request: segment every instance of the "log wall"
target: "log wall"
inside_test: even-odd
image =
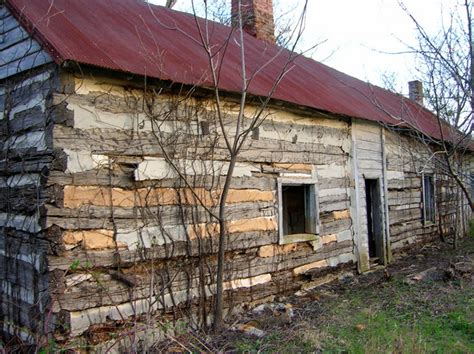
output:
[[[387,132],[386,139],[387,158],[388,198],[390,225],[390,239],[392,250],[403,249],[414,243],[424,243],[439,237],[439,217],[446,218],[448,214],[455,213],[455,208],[444,209],[442,200],[452,202],[456,200],[443,185],[447,181],[452,187],[452,181],[448,180],[438,171],[431,154],[431,149],[424,144],[408,137],[392,132]],[[435,190],[437,203],[436,208],[437,222],[424,222],[422,208],[423,199],[422,184],[423,172],[435,176]]]
[[[0,250],[1,324],[5,339],[16,335],[26,342],[36,342],[37,338],[51,324],[47,321],[50,301],[48,289],[49,285],[47,255],[53,246],[44,234],[45,214],[45,204],[54,202],[56,195],[55,191],[46,187],[47,175],[54,169],[61,168],[57,153],[52,146],[52,129],[55,113],[48,98],[53,90],[55,73],[49,69],[38,70],[18,75],[3,86],[0,96],[1,109],[0,124],[1,143],[0,156]]]
[[[0,46],[4,62],[0,63],[0,119],[0,237],[1,323],[4,337],[17,336],[29,343],[43,343],[51,339],[71,343],[92,344],[112,338],[117,331],[132,331],[140,327],[185,317],[194,325],[210,322],[214,298],[218,225],[211,214],[216,212],[229,161],[226,143],[216,127],[216,115],[211,102],[203,97],[185,100],[175,92],[155,95],[130,82],[99,75],[80,76],[48,66],[50,58],[26,33],[4,8],[0,7],[3,41]],[[264,123],[250,134],[238,157],[227,201],[227,243],[225,281],[225,302],[227,311],[272,300],[276,295],[308,290],[348,269],[370,270],[366,205],[365,179],[376,179],[380,183],[385,251],[384,261],[390,261],[391,252],[435,239],[439,233],[447,235],[459,225],[455,211],[466,206],[452,201],[459,200],[455,184],[430,163],[431,147],[372,122],[332,116],[285,107],[272,106]],[[314,183],[316,190],[317,234],[279,235],[279,182]],[[425,223],[422,218],[422,173],[436,175],[437,215],[436,223]],[[230,99],[225,101],[224,127],[230,134],[239,107]],[[249,102],[245,112],[247,123],[258,107]]]
[[[214,279],[218,227],[205,208],[216,209],[228,159],[223,140],[213,136],[212,121],[209,134],[203,132],[199,123],[210,119],[208,104],[202,101],[197,121],[188,122],[186,110],[190,107],[175,107],[182,115],[158,124],[137,107],[137,99],[142,93],[100,79],[81,79],[65,76],[69,92],[55,94],[52,102],[65,108],[63,119],[53,129],[53,146],[64,152],[67,163],[64,172],[56,171],[49,175],[47,185],[58,192],[58,200],[45,206],[47,215],[46,226],[50,233],[57,235],[59,254],[48,256],[48,271],[54,274],[53,311],[59,320],[56,324],[72,337],[88,334],[96,327],[137,316],[146,316],[158,312],[164,315],[178,311],[187,313],[201,307],[200,298],[207,298],[211,303],[215,289]],[[314,116],[309,117],[273,109],[268,118],[259,128],[258,137],[250,138],[239,156],[228,199],[228,266],[225,277],[227,307],[255,304],[277,294],[300,290],[313,273],[354,267],[355,260],[350,208],[350,178],[348,161],[351,147],[350,122]],[[308,241],[300,236],[281,246],[277,228],[278,216],[277,178],[317,179],[320,226],[320,234]],[[185,184],[167,162],[158,140],[172,139],[171,149],[176,163],[189,184]],[[157,110],[165,109],[174,98],[162,95],[155,103]],[[228,102],[228,121],[234,119],[235,106]]]
[[[185,317],[194,322],[210,321],[214,295],[218,225],[208,212],[216,212],[228,162],[225,143],[213,127],[209,101],[196,99],[184,106],[176,105],[176,96],[164,95],[154,98],[153,115],[144,109],[144,92],[104,77],[86,78],[47,70],[36,72],[15,83],[17,90],[3,91],[4,118],[1,125],[5,136],[1,187],[3,224],[2,233],[2,317],[15,325],[4,331],[42,334],[43,327],[59,341],[85,341],[90,344],[109,338],[122,327],[130,329],[131,324],[164,321]],[[296,113],[273,108],[266,120],[249,139],[238,159],[228,198],[228,227],[227,266],[225,274],[226,306],[228,310],[271,300],[275,295],[307,290],[335,276],[344,269],[369,269],[364,179],[380,180],[388,252],[400,250],[412,244],[432,240],[436,235],[438,224],[424,224],[421,215],[421,166],[427,173],[435,170],[427,164],[425,150],[409,139],[372,123]],[[278,232],[278,179],[316,181],[319,223],[319,235],[296,235],[282,241]],[[226,123],[235,119],[235,104],[229,101],[226,105]],[[451,219],[452,209],[440,199],[439,215]],[[443,186],[440,177],[438,191],[449,201],[449,187]],[[250,105],[245,113],[250,117],[254,108]],[[39,311],[40,317],[29,316],[33,311]]]
[[[48,317],[50,305],[47,254],[51,252],[52,244],[44,234],[45,214],[44,203],[54,201],[56,192],[45,187],[48,174],[53,170],[61,168],[61,159],[52,146],[52,130],[53,122],[57,115],[51,104],[50,98],[56,81],[56,73],[46,65],[52,62],[51,58],[10,13],[4,5],[0,5],[0,150],[0,321],[4,341],[16,337],[27,343],[36,343],[40,341],[44,332],[50,332],[52,323]]]

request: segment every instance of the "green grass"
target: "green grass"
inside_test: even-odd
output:
[[[327,324],[324,329],[330,334],[331,339],[323,342],[323,348],[330,352],[346,352],[357,353],[380,352],[394,352],[415,353],[424,352],[457,353],[474,352],[474,289],[463,289],[459,288],[444,294],[440,292],[433,294],[429,292],[437,290],[435,285],[431,284],[432,288],[424,286],[407,285],[397,281],[389,287],[380,289],[379,295],[371,299],[371,294],[364,291],[353,293],[349,301],[336,305],[332,313],[332,323]],[[357,325],[362,325],[364,329],[357,329]]]
[[[474,237],[474,219],[471,219],[469,223],[469,237]]]
[[[197,352],[207,351],[249,353],[312,353],[316,352],[333,353],[474,353],[474,278],[443,280],[443,271],[450,262],[474,259],[474,236],[462,240],[459,248],[454,250],[448,245],[421,250],[419,254],[413,254],[389,268],[391,280],[387,281],[382,272],[377,272],[359,276],[352,283],[316,289],[314,293],[302,298],[291,297],[281,299],[293,304],[297,315],[290,324],[271,314],[240,319],[244,323],[252,323],[267,334],[261,339],[230,330],[208,337],[207,346],[201,347],[201,341],[190,342],[187,346]],[[417,273],[430,268],[438,269],[422,281],[408,283],[408,274]],[[471,222],[471,234],[474,230],[474,222]]]
[[[290,326],[280,326],[264,328],[269,335],[261,339],[242,336],[234,339],[231,347],[238,352],[253,353],[259,352],[268,353],[304,353],[318,351],[334,353],[474,353],[474,281],[468,280],[442,281],[444,280],[425,280],[411,284],[406,283],[406,275],[394,274],[392,281],[380,281],[368,286],[364,285],[365,280],[361,279],[360,286],[351,287],[338,291],[336,296],[325,298],[318,302],[304,304],[301,313],[310,315],[303,316]],[[460,252],[471,257],[474,252],[474,240],[469,238],[460,248]],[[454,254],[452,250],[440,251],[438,256],[449,260]],[[311,311],[312,307],[319,310]]]

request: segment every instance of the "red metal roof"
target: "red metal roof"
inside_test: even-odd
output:
[[[216,58],[223,58],[219,84],[221,89],[239,93],[242,85],[239,41],[227,26],[195,18],[191,15],[135,0],[7,0],[7,5],[12,11],[50,52],[57,63],[70,60],[99,67],[204,87],[211,86],[209,64],[199,36],[198,25],[208,30],[210,41],[214,51],[220,50]],[[435,115],[411,100],[359,80],[306,57],[298,56],[290,65],[290,70],[284,77],[273,96],[276,99],[328,112],[396,125],[406,122],[434,138],[439,139],[440,133]],[[288,59],[289,52],[275,45],[270,45],[245,34],[246,65],[248,74],[258,72],[250,83],[250,93],[266,97]],[[230,34],[231,38],[225,51],[222,47]]]

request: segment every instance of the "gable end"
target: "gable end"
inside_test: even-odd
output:
[[[11,13],[4,5],[0,5],[0,80],[42,65],[53,61],[48,53],[42,49],[41,45],[29,35]]]

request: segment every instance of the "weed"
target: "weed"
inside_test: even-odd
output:
[[[69,267],[70,270],[73,271],[77,270],[80,265],[80,260],[74,260]]]

